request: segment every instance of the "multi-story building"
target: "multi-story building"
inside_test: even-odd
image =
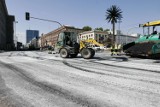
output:
[[[79,34],[79,38],[80,40],[84,40],[93,39],[100,43],[105,43],[105,40],[106,42],[109,37],[108,32],[104,31],[101,31],[95,30],[93,31],[89,31],[83,32]]]
[[[8,14],[7,8],[6,5],[5,0],[0,0],[0,50],[12,50],[14,47],[14,43],[13,36],[14,32],[13,27],[13,22],[15,21],[15,17]]]
[[[39,31],[37,30],[26,30],[26,43],[28,43],[34,38],[38,38],[39,36]]]
[[[63,26],[46,34],[43,34],[40,38],[39,43],[42,43],[38,45],[42,47],[40,48],[48,47],[49,46],[54,47],[57,41],[58,37],[58,35],[62,32],[71,32],[75,34],[76,37],[77,35],[76,39],[77,38],[79,33],[83,32],[83,30],[78,28],[76,28],[72,26]]]

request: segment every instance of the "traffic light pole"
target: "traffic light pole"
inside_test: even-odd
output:
[[[44,21],[52,22],[57,23],[62,27],[62,24],[57,21],[50,20],[46,19],[37,18],[33,17],[29,17],[31,18]]]
[[[56,21],[45,19],[33,17],[30,17],[30,13],[29,12],[25,12],[26,21],[27,19],[29,22],[30,18],[31,18],[44,21],[52,22],[57,23],[62,27],[62,24],[57,21]]]

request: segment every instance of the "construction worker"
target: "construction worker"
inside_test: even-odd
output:
[[[118,45],[116,43],[115,46],[114,50],[115,50],[114,54],[117,55],[118,55]]]
[[[116,55],[120,55],[121,53],[121,44],[117,45],[119,44],[114,44],[116,45],[112,45],[111,48],[111,56]]]
[[[115,48],[114,50],[114,45],[112,45],[111,48],[111,56],[115,55],[114,54]]]

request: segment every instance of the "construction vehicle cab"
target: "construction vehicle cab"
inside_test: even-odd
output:
[[[71,57],[76,57],[78,55],[79,51],[79,44],[76,42],[77,40],[75,35],[74,32],[62,32],[58,35],[58,39],[57,42],[55,46],[55,51],[61,54],[59,55],[64,58]]]
[[[97,43],[94,41],[94,42],[90,40],[89,42],[89,40],[83,41],[77,41],[77,34],[76,34],[73,32],[61,32],[58,36],[58,38],[57,42],[55,46],[55,51],[61,54],[59,55],[63,58],[73,57],[71,58],[77,57],[78,53],[81,53],[81,56],[86,59],[92,58],[95,54],[95,51],[91,48],[89,44],[93,43]]]

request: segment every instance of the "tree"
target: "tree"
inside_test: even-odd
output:
[[[103,31],[107,32],[109,35],[110,29],[104,29]]]
[[[103,30],[107,32],[111,30],[109,29],[105,29],[106,30]]]
[[[116,44],[115,43],[115,23],[119,22],[117,21],[119,20],[124,17],[122,17],[122,12],[120,8],[115,5],[112,5],[111,7],[106,10],[106,20],[108,20],[108,22],[111,22],[113,29],[113,34],[112,45]]]
[[[93,29],[89,26],[84,26],[82,29],[85,31],[91,31]]]
[[[103,28],[101,27],[97,28],[94,29],[96,30],[103,31]]]
[[[108,47],[110,47],[112,44],[111,40],[108,36],[108,38],[105,38],[105,40],[103,42],[104,45]]]

